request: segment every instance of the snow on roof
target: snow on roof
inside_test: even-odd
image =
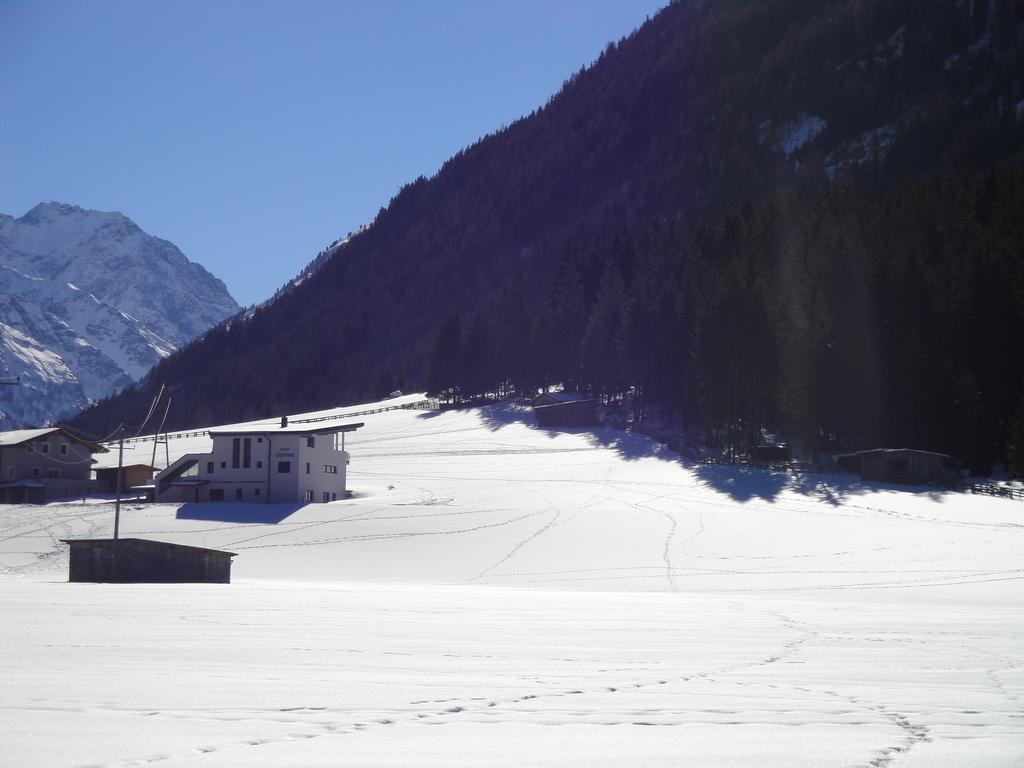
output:
[[[0,432],[0,446],[6,446],[17,445],[60,431],[55,427],[51,428],[17,430],[5,432]]]
[[[592,404],[596,403],[597,399],[583,398],[569,400],[552,403],[534,405],[533,407],[534,411],[538,411],[550,409],[563,409],[569,406],[575,405]]]
[[[562,391],[560,392],[551,392],[543,393],[534,398],[535,407],[544,407],[544,405],[559,404],[588,400],[593,399],[577,392],[568,392]],[[555,401],[553,402],[544,404],[545,399]]]
[[[17,445],[55,433],[59,433],[70,439],[87,446],[94,452],[103,453],[107,452],[106,448],[94,442],[82,437],[63,427],[49,427],[51,428],[19,430],[0,432],[0,447]]]
[[[241,425],[215,428],[211,428],[209,432],[212,436],[221,435],[246,434],[321,434],[341,432],[352,432],[364,426],[364,422],[315,422],[313,423],[300,423],[274,427],[264,425],[252,427]]]

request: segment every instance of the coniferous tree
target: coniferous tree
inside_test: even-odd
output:
[[[451,401],[458,399],[461,374],[462,354],[462,344],[461,317],[455,314],[439,327],[427,361],[426,379],[428,392],[438,395],[442,400]]]
[[[1006,450],[1009,470],[1014,477],[1024,478],[1024,383],[1022,383],[1017,406],[1010,425],[1008,444]]]

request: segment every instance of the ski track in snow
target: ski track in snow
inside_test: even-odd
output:
[[[0,660],[0,733],[0,765],[108,766],[331,765],[518,765],[901,766],[1015,766],[1024,761],[1024,613],[1019,586],[1024,570],[1021,506],[1004,500],[835,485],[816,496],[780,486],[761,497],[756,476],[702,475],[660,454],[622,456],[607,435],[545,433],[506,417],[487,423],[472,411],[426,416],[416,412],[373,414],[351,441],[350,501],[308,506],[274,524],[219,519],[216,505],[194,518],[177,519],[174,506],[123,506],[123,535],[145,535],[239,552],[233,585],[66,585],[66,538],[110,535],[110,503],[0,508]]]

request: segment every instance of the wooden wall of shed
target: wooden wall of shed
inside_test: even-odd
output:
[[[164,546],[160,543],[135,540],[108,541],[72,543],[69,570],[69,582],[174,583],[230,583],[231,556],[221,552]]]
[[[864,480],[911,484],[937,483],[942,482],[944,473],[943,456],[913,451],[898,451],[900,452],[870,453],[861,455],[861,475]]]
[[[583,400],[535,408],[534,413],[538,426],[545,428],[578,428],[596,426],[599,422],[597,413],[596,404],[593,400]]]

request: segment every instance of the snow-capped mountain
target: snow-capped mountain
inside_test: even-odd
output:
[[[0,390],[0,429],[41,424],[72,413],[140,378],[155,362],[239,309],[222,282],[197,264],[189,261],[172,243],[147,234],[123,214],[90,211],[71,205],[45,202],[18,219],[0,214],[0,376],[21,376],[22,387]]]

